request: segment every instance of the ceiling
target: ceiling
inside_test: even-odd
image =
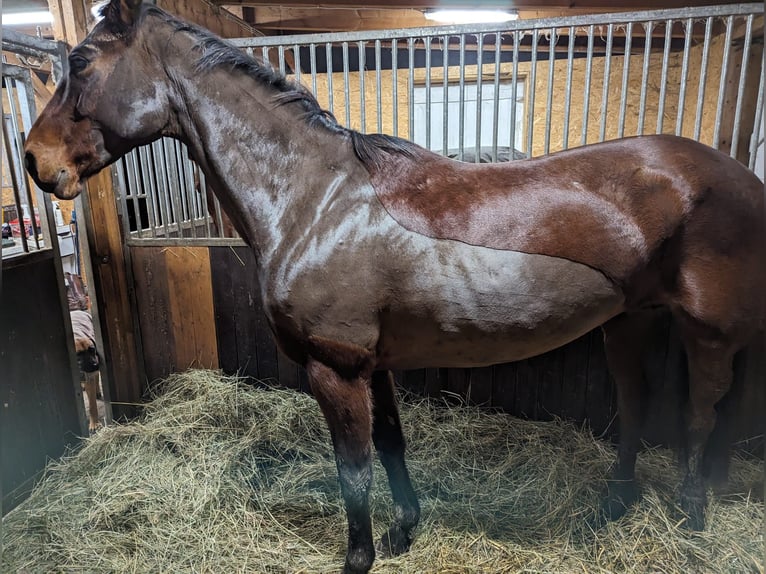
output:
[[[499,0],[376,0],[287,0],[279,2],[272,0],[195,0],[201,3],[217,5],[230,11],[266,35],[280,35],[298,33],[329,32],[386,29],[427,26],[440,24],[424,18],[424,10],[438,8],[500,8],[517,10],[522,19],[634,10],[652,9],[732,3],[737,0]],[[2,13],[48,9],[48,0],[2,0]],[[52,29],[48,26],[37,28],[33,26],[17,30],[48,37],[52,35]]]
[[[567,16],[583,14],[737,3],[731,0],[507,0],[291,0],[279,2],[272,0],[208,0],[214,4],[224,7],[267,35],[278,35],[296,33],[350,31],[430,26],[440,24],[424,18],[424,11],[436,8],[479,8],[512,9],[517,11],[521,19]]]

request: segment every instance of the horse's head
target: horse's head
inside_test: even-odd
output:
[[[25,147],[27,169],[41,189],[63,199],[70,199],[81,193],[83,181],[137,146],[150,142],[169,132],[167,77],[159,58],[152,57],[165,47],[149,31],[160,19],[145,17],[147,8],[142,6],[140,0],[112,0],[102,11],[102,19],[81,43],[72,50],[68,59],[68,72],[29,133]]]

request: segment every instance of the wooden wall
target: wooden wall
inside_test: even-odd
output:
[[[0,445],[2,500],[3,513],[9,511],[31,488],[33,480],[49,460],[61,456],[69,445],[73,445],[84,432],[84,415],[77,368],[73,363],[74,351],[70,333],[66,329],[52,251],[28,256],[24,264],[8,267],[8,261],[3,261],[2,294],[0,301]]]
[[[277,351],[261,307],[253,253],[246,247],[152,248],[131,248],[147,377],[149,382],[190,366],[220,367],[225,373],[234,373],[307,391],[306,374]],[[600,330],[596,330],[563,347],[540,356],[513,363],[473,369],[426,369],[395,373],[401,387],[417,394],[500,408],[516,415],[544,421],[556,417],[587,422],[597,434],[615,432],[615,396],[607,370]],[[659,316],[645,366],[651,390],[645,439],[651,442],[676,442],[678,414],[685,394],[686,360],[669,316]],[[741,440],[761,434],[766,403],[766,363],[762,346],[737,359],[737,416],[732,418],[735,435]]]

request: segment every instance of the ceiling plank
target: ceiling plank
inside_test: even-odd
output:
[[[610,11],[679,8],[693,6],[705,6],[723,4],[737,4],[736,0],[562,0],[483,0],[481,5],[486,8],[539,10],[548,9],[561,9],[565,10],[582,9],[600,11]],[[290,0],[279,2],[272,0],[212,0],[213,4],[237,6],[287,6],[313,8],[347,8],[416,9],[420,10],[430,8],[476,8],[476,3],[469,0],[312,0]]]

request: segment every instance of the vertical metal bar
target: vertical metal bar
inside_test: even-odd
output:
[[[382,65],[381,42],[379,39],[375,41],[376,75],[376,98],[377,120],[377,132],[380,133],[383,131],[382,122],[383,113],[382,112],[382,80],[381,75]]]
[[[346,118],[345,123],[346,127],[351,128],[350,92],[349,62],[348,43],[343,41],[342,46],[343,68],[344,92],[345,118]]]
[[[553,91],[555,64],[555,55],[554,51],[557,40],[557,32],[556,28],[551,28],[548,48],[548,80],[546,102],[546,116],[544,146],[544,154],[550,153],[550,136],[553,96]]]
[[[729,62],[731,47],[731,41],[733,26],[733,16],[728,16],[726,20],[726,30],[724,44],[724,49],[722,59],[722,66],[719,87],[715,126],[714,131],[713,143],[712,147],[718,149],[720,142],[720,132],[721,118],[725,101],[726,80],[728,73]]]
[[[310,67],[311,71],[312,92],[316,97],[317,91],[317,73],[316,50],[316,46],[313,42],[309,46]]]
[[[162,225],[165,239],[169,238],[170,234],[169,224],[170,216],[166,199],[154,169],[153,148],[155,144],[151,144],[142,148],[145,168],[143,172],[148,181],[149,187],[156,199],[162,221]]]
[[[296,83],[301,84],[301,74],[302,76],[301,64],[300,47],[297,43],[293,47],[294,72],[295,78]]]
[[[333,81],[333,66],[332,47],[332,43],[328,42],[325,44],[326,56],[326,63],[327,71],[326,69],[328,92],[328,106],[330,113],[334,114]]]
[[[21,198],[21,186],[15,166],[13,148],[9,136],[9,131],[4,120],[2,129],[3,135],[4,147],[9,167],[9,173],[11,177],[11,181],[19,224],[20,237],[22,245],[22,250],[26,253],[30,251],[28,243]],[[30,206],[32,224],[34,229],[34,217],[33,206]]]
[[[474,163],[480,163],[481,155],[481,136],[482,102],[482,94],[483,52],[483,34],[477,34],[477,74],[476,97],[476,111],[475,126],[476,130],[475,139],[475,152]]]
[[[736,159],[738,148],[742,106],[745,89],[752,38],[753,13],[747,16],[746,26],[746,30],[743,50],[735,111],[733,134],[732,135],[730,156]]]
[[[569,38],[567,53],[567,72],[565,88],[565,102],[562,144],[562,149],[568,149],[570,114],[571,93],[572,89],[573,61],[573,57],[575,38],[575,28],[570,25],[568,32]]]
[[[611,67],[611,62],[614,26],[611,22],[608,26],[606,51],[605,52],[604,76],[602,94],[601,116],[600,121],[599,141],[605,141],[608,101]]]
[[[393,38],[391,47],[392,53],[392,98],[394,107],[393,112],[393,123],[392,130],[394,136],[398,136],[398,115],[399,111],[398,92],[398,41]]]
[[[278,45],[278,56],[279,70],[281,75],[284,76],[286,75],[285,54],[285,49],[284,45]]]
[[[13,156],[17,161],[12,161],[9,165],[9,171],[14,171],[18,170],[17,177],[20,188],[23,192],[29,208],[32,231],[32,235],[36,249],[41,249],[40,242],[37,231],[35,206],[28,180],[23,171],[22,165],[23,151],[22,130],[18,123],[19,113],[16,98],[18,94],[17,86],[21,83],[15,80],[9,83],[12,87],[8,92],[9,109],[13,135],[12,144],[15,152]],[[20,229],[22,236],[26,233],[23,220],[23,213],[19,215]],[[38,208],[38,214],[43,211]]]
[[[123,159],[114,164],[117,182],[117,193],[123,216],[123,227],[126,237],[135,233],[136,237],[141,238],[141,226],[140,215],[138,211],[133,212],[135,213],[136,232],[131,232],[128,214],[128,202],[127,200],[128,190],[126,186],[125,173],[127,166],[124,156]],[[134,207],[135,209],[135,202],[133,202]]]
[[[711,40],[713,18],[709,16],[706,20],[705,31],[701,61],[698,90],[694,132],[693,139],[700,140],[701,132],[702,117],[704,105],[706,83],[707,79],[707,69],[709,57],[710,40]]]
[[[539,38],[538,29],[532,30],[532,46],[530,64],[530,74],[529,87],[527,91],[529,98],[527,128],[527,139],[526,150],[528,157],[532,157],[533,151],[534,121],[534,110],[536,86],[537,58],[537,45]]]
[[[669,19],[665,23],[665,33],[664,42],[663,59],[660,83],[660,92],[658,106],[658,111],[656,133],[661,134],[663,130],[664,110],[665,100],[667,89],[667,80],[669,57],[672,38],[672,29],[673,21]]]
[[[126,193],[130,193],[134,212],[136,217],[137,237],[142,239],[143,233],[143,222],[141,216],[139,197],[140,188],[136,183],[137,173],[135,173],[135,151],[125,155],[122,161],[125,171],[127,181],[123,181],[123,185]]]
[[[409,38],[408,41],[408,135],[408,139],[413,142],[414,138],[414,38]]]
[[[183,159],[183,153],[182,144],[176,140],[170,140],[177,170],[179,193],[183,203],[184,200],[187,206],[188,214],[186,218],[190,223],[192,237],[197,238],[196,217],[196,212],[193,194],[193,189],[188,185],[187,168]],[[205,237],[210,237],[209,232]]]
[[[755,115],[749,149],[750,155],[748,165],[751,170],[754,170],[757,153],[758,145],[764,134],[762,132],[762,118],[764,103],[764,77],[766,74],[765,64],[766,60],[766,51],[762,51],[761,66],[757,99],[755,111]]]
[[[678,109],[676,123],[675,134],[679,136],[682,135],[683,127],[683,122],[685,107],[685,101],[687,82],[689,56],[691,49],[691,37],[693,26],[693,18],[688,18],[685,23],[685,37],[684,52],[682,60],[682,66],[679,92]]]
[[[144,180],[146,176],[145,172],[142,168],[140,148],[136,148],[129,154],[131,159],[134,177],[132,184],[138,197],[143,196],[147,207],[147,215],[149,219],[147,225],[152,239],[157,237],[156,229],[158,220],[152,195],[147,191],[148,187]]]
[[[366,104],[365,83],[366,53],[365,55],[366,46],[364,41],[359,41],[358,44],[359,76],[360,90],[360,123],[361,121],[360,131],[364,133],[367,131],[366,124]]]
[[[431,37],[425,37],[425,90],[426,102],[425,109],[426,117],[425,121],[426,125],[426,130],[425,147],[430,150],[431,148],[431,132],[432,128],[431,107]]]
[[[443,92],[443,124],[442,129],[443,133],[442,152],[444,156],[448,156],[449,118],[449,68],[449,36],[443,36],[442,55],[443,76],[442,80]]]
[[[630,60],[632,45],[632,31],[633,23],[629,22],[626,28],[625,47],[623,61],[623,73],[621,91],[621,97],[618,122],[618,138],[624,137],[624,130],[626,110],[628,95],[628,85],[630,70]]]
[[[594,43],[595,29],[594,25],[590,25],[588,29],[588,41],[586,59],[585,84],[584,89],[583,111],[581,145],[586,145],[588,137],[589,110],[590,90],[591,86],[592,66]]]
[[[459,45],[460,46],[459,57],[459,131],[458,158],[462,161],[464,157],[465,118],[465,34],[461,34]]]
[[[513,30],[513,59],[511,85],[512,87],[512,103],[510,113],[510,136],[511,158],[513,158],[516,150],[516,117],[518,77],[518,67],[519,47],[520,35],[519,30]]]
[[[494,71],[494,78],[493,118],[492,125],[493,129],[492,140],[492,162],[498,162],[498,149],[499,123],[498,119],[499,113],[500,89],[501,46],[502,38],[501,33],[497,32],[495,36]],[[515,101],[510,104],[515,106]]]
[[[639,111],[637,131],[637,135],[642,135],[644,126],[646,107],[647,86],[648,82],[649,63],[651,57],[652,37],[654,21],[650,21],[644,24],[644,38],[645,36],[643,59],[641,88],[640,93]]]
[[[261,51],[261,55],[262,61],[265,66],[269,68],[273,68],[269,59],[269,47],[265,46],[262,46]]]
[[[178,220],[174,207],[170,189],[167,181],[166,166],[162,149],[162,140],[157,140],[151,144],[152,152],[153,172],[159,189],[164,201],[169,225],[171,229],[174,223],[178,225]]]

